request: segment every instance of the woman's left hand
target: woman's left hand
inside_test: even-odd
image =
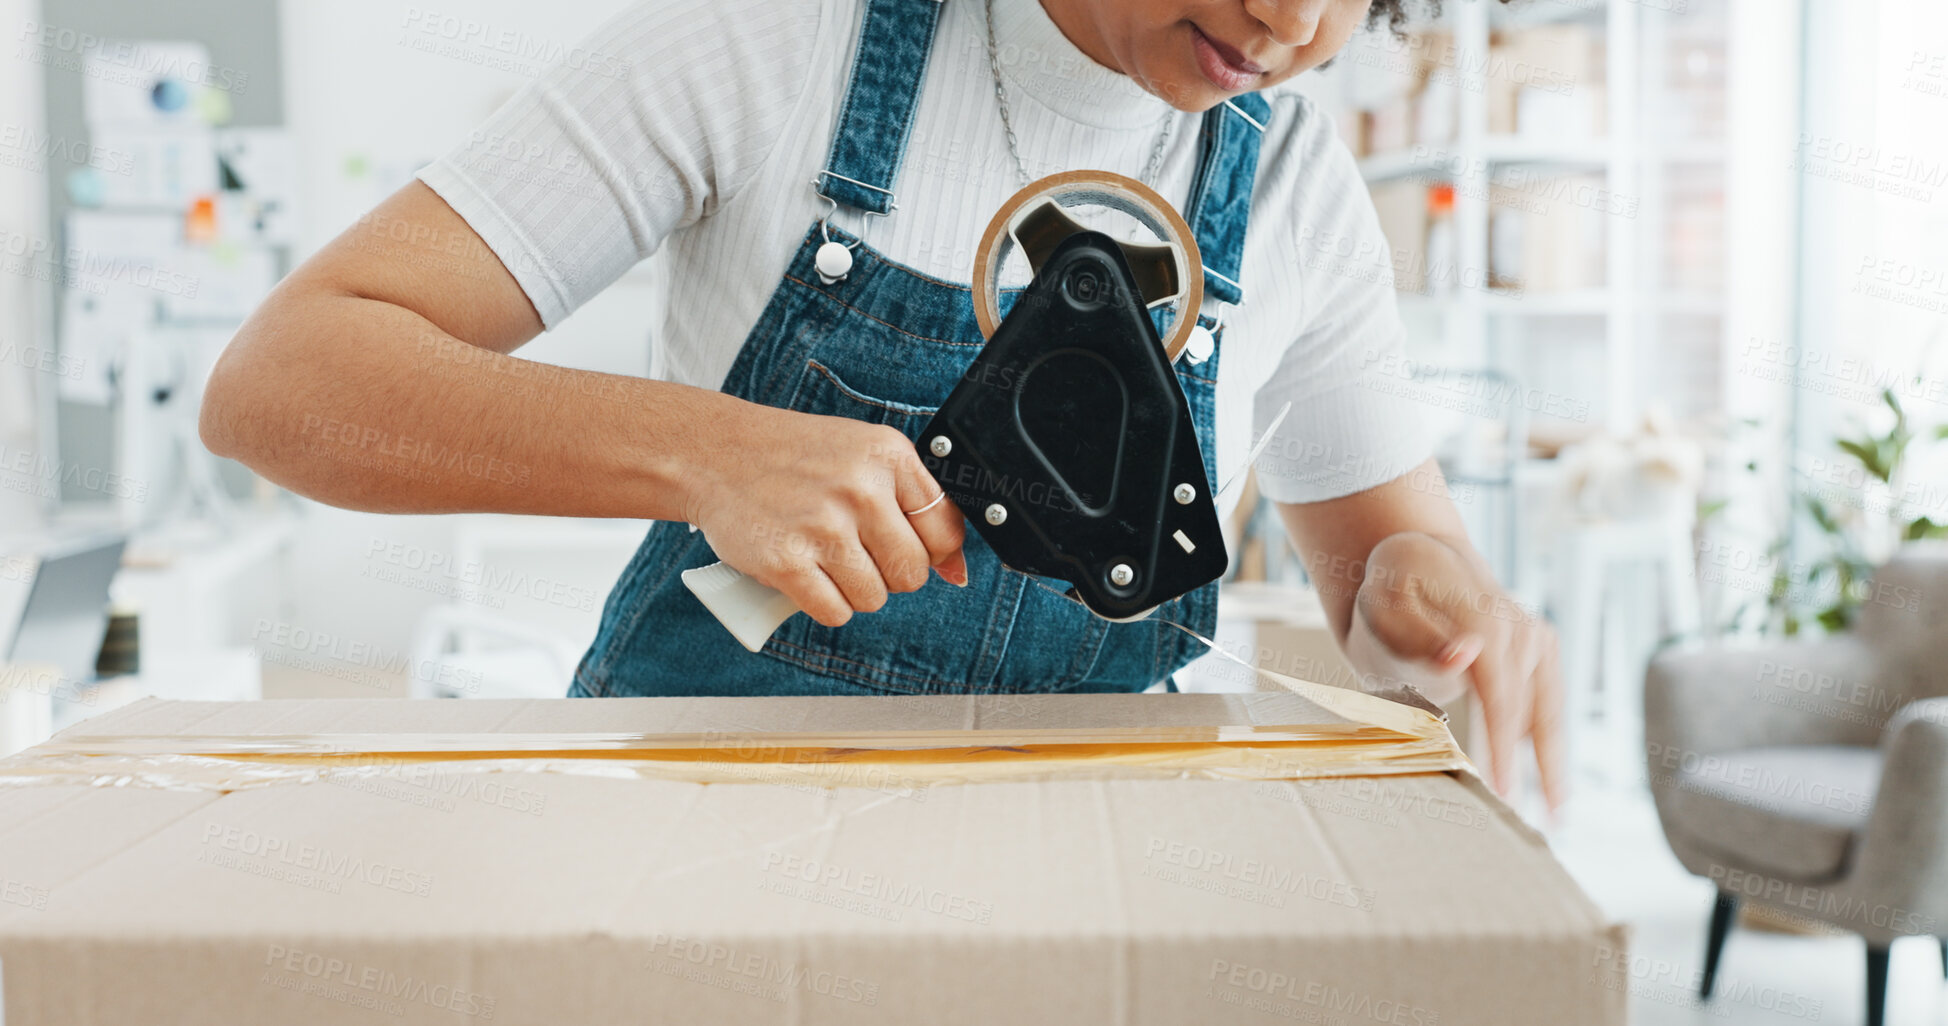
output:
[[[1489,745],[1490,771],[1496,790],[1507,796],[1512,788],[1519,745],[1524,736],[1532,737],[1547,804],[1557,808],[1565,795],[1563,700],[1556,634],[1547,622],[1503,592],[1485,567],[1434,536],[1414,531],[1390,535],[1373,547],[1355,599],[1355,614],[1394,658],[1430,669],[1438,677],[1467,679],[1481,699]]]

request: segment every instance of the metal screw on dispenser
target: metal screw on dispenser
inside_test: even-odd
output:
[[[985,518],[989,524],[999,526],[1006,521],[1008,514],[1006,508],[998,503],[988,505],[985,511]]]
[[[1112,567],[1109,572],[1109,578],[1111,583],[1119,587],[1127,587],[1132,583],[1135,577],[1135,571],[1130,565],[1119,563]]]
[[[944,458],[952,452],[952,441],[943,435],[933,437],[930,443],[929,450],[934,456]]]
[[[1197,495],[1197,491],[1194,486],[1188,483],[1179,483],[1173,490],[1173,498],[1179,505],[1187,505],[1194,501]]]

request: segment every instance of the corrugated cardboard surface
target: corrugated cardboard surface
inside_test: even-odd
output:
[[[1434,775],[1316,781],[1074,779],[922,788],[719,785],[550,773],[464,773],[432,765],[401,766],[395,775],[235,792],[20,784],[0,790],[0,960],[8,1025],[117,1023],[1171,1023],[1602,1024],[1623,1022],[1623,942],[1533,836],[1471,778]],[[273,703],[200,709],[160,702],[87,727],[92,734],[385,732],[528,731],[538,718],[587,716],[587,701],[480,712],[473,703]],[[708,702],[683,707],[683,723],[712,722]],[[1166,722],[1192,707],[1148,695]],[[675,722],[650,706],[618,718]],[[1079,706],[1046,717],[1094,717]]]

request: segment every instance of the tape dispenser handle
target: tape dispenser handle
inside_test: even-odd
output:
[[[747,650],[757,653],[777,629],[800,608],[790,597],[753,579],[727,564],[721,562],[684,571],[680,575],[683,583]]]

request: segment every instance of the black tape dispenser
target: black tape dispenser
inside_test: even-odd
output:
[[[988,343],[919,437],[920,456],[936,479],[1004,564],[1018,571],[1066,581],[1082,604],[1105,619],[1131,620],[1221,576],[1229,562],[1190,411],[1171,365],[1185,350],[1209,352],[1210,334],[1195,323],[1202,296],[1202,267],[1193,234],[1175,210],[1150,188],[1123,176],[1091,171],[1059,174],[1030,184],[1003,205],[985,232],[974,270],[974,312]],[[721,563],[683,573],[684,583],[753,652],[798,608],[788,598]],[[1122,243],[1075,220],[1063,207],[1098,206],[1120,212],[1156,233],[1160,243]],[[999,315],[998,273],[1014,251],[1024,254],[1035,275],[1003,320]],[[1149,310],[1170,304],[1176,311],[1168,339],[1160,337]]]
[[[1110,620],[1130,620],[1221,576],[1229,562],[1191,414],[1171,364],[1192,337],[1201,293],[1201,265],[1190,229],[1163,199],[1136,181],[1091,171],[1053,176],[1028,186],[997,213],[985,236],[975,273],[977,316],[989,341],[920,437],[921,456],[934,476],[1005,565],[1020,571],[1066,581],[1089,610]],[[1127,215],[1163,237],[1159,244],[1128,244],[1083,226],[1063,210],[1064,204],[1105,206]],[[994,325],[998,270],[1013,248],[1025,255],[1035,275],[1003,321]],[[1177,306],[1170,344],[1161,339],[1148,311],[1165,303]]]

